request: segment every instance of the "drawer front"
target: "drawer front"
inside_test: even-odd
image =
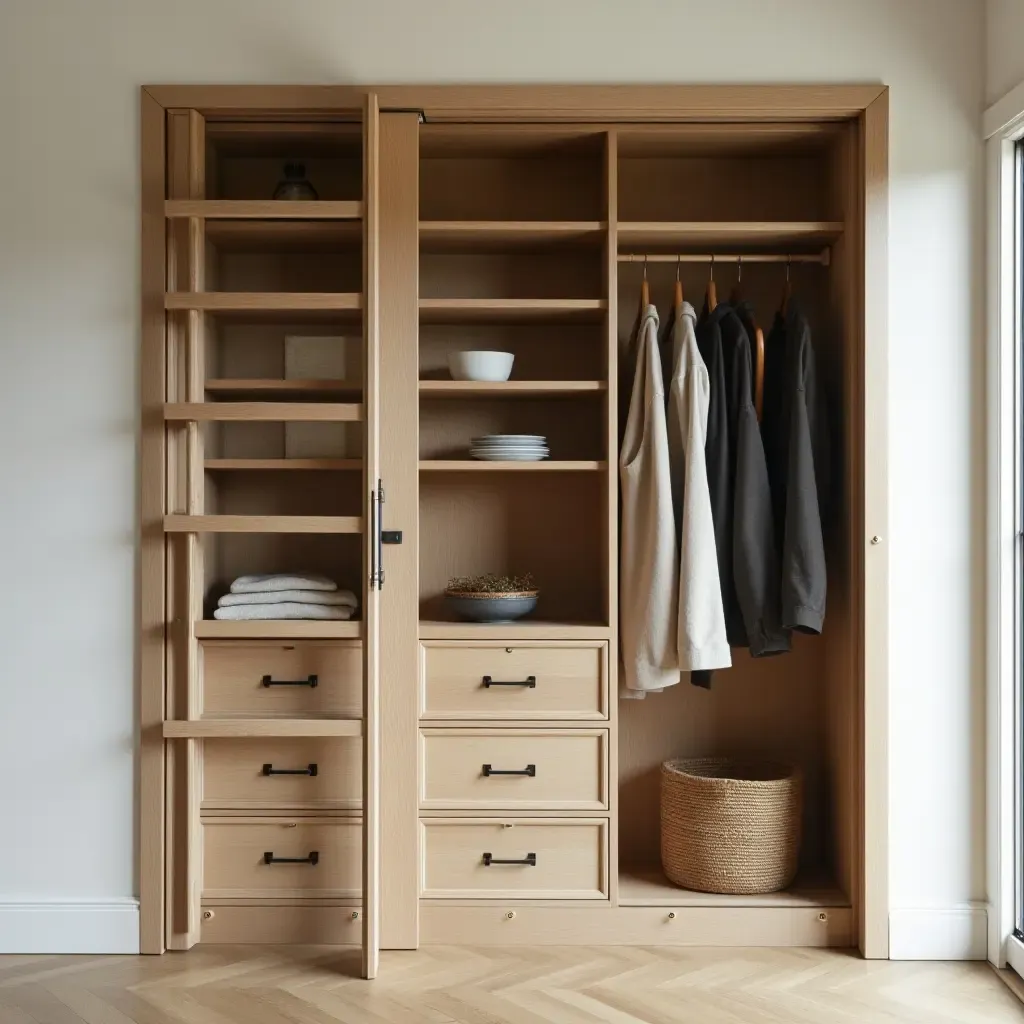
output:
[[[361,714],[362,674],[362,648],[359,642],[335,643],[299,642],[287,644],[276,641],[240,644],[207,641],[203,643],[203,713],[210,716],[227,715],[262,717],[357,717]],[[316,685],[308,685],[314,676]]]
[[[507,645],[451,642],[424,642],[421,648],[421,712],[424,719],[603,720],[607,718],[607,644],[603,642],[558,645],[511,643]]]
[[[353,809],[361,806],[361,741],[349,739],[298,738],[261,738],[257,739],[215,739],[203,741],[203,809],[279,810],[284,809]]]
[[[484,819],[422,818],[422,896],[428,898],[505,899],[606,899],[608,894],[607,841],[607,819]]]
[[[308,897],[357,898],[361,890],[361,820],[357,818],[259,819],[203,818],[204,849],[203,854],[204,899],[276,898],[291,899]],[[297,862],[281,861],[277,858],[290,858]],[[266,858],[268,852],[274,859],[269,864]],[[311,853],[316,864],[309,860]]]
[[[463,729],[424,729],[421,733],[421,807],[429,809],[510,809],[599,810],[607,808],[607,730]]]
[[[210,905],[204,903],[200,937],[202,943],[297,945],[313,944],[358,946],[361,942],[362,923],[358,906],[314,905]]]

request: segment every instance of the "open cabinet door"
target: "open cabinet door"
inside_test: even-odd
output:
[[[379,201],[378,178],[379,114],[376,94],[366,96],[363,129],[363,232],[364,248],[363,315],[365,346],[364,373],[364,492],[366,499],[364,542],[364,579],[363,826],[363,936],[363,977],[371,979],[377,975],[379,956],[380,879],[379,740],[379,594],[385,578],[382,560],[382,521],[385,492],[380,478],[379,383]]]

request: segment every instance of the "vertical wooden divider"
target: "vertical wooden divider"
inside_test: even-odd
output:
[[[418,782],[419,652],[418,647],[419,579],[418,528],[419,507],[418,280],[419,154],[419,115],[409,112],[382,114],[380,168],[381,309],[382,469],[387,498],[384,511],[386,526],[404,531],[402,545],[386,548],[386,583],[381,595],[381,697],[382,733],[381,744],[382,826],[388,841],[381,852],[381,870],[388,883],[382,894],[382,947],[390,949],[415,949],[419,942],[419,861]]]
[[[163,416],[166,380],[166,320],[164,310],[164,292],[166,285],[166,232],[164,214],[166,153],[166,121],[164,108],[144,89],[141,95],[142,230],[141,235],[142,274],[141,283],[142,344],[140,362],[141,433],[140,448],[139,661],[140,754],[138,802],[139,841],[140,952],[159,955],[165,950],[164,849],[165,834],[164,813],[165,766],[162,728],[165,706],[165,559],[163,521],[165,509],[165,430]]]
[[[607,302],[606,327],[606,363],[607,387],[605,403],[606,457],[607,462],[605,520],[605,530],[607,542],[606,561],[605,615],[609,630],[608,674],[609,686],[609,767],[608,792],[610,821],[608,830],[609,890],[612,905],[618,905],[618,699],[617,695],[618,637],[618,576],[619,554],[618,517],[618,388],[619,378],[618,355],[618,261],[618,134],[614,129],[606,132],[604,180],[607,229],[605,251],[605,290]]]

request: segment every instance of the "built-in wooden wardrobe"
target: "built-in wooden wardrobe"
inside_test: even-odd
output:
[[[375,974],[378,950],[430,944],[592,943],[859,946],[868,956],[886,956],[885,278],[887,93],[883,87],[405,87],[153,87],[142,90],[141,901],[143,950],[185,949],[200,941],[363,944],[365,974]],[[631,372],[628,348],[643,276],[665,317],[677,275],[698,309],[710,274],[727,295],[741,265],[744,292],[769,324],[787,279],[809,318],[828,396],[839,499],[826,525],[830,593],[823,635],[797,637],[790,655],[755,662],[740,650],[709,691],[684,683],[639,702],[618,699],[618,446]],[[799,763],[807,785],[801,872],[789,891],[753,898],[678,890],[659,871],[659,767],[668,758],[718,754],[764,756]],[[298,570],[322,572],[360,595],[357,622],[214,620],[216,600],[237,575]],[[511,626],[453,621],[442,599],[448,578],[485,572],[532,573],[542,597],[536,614]],[[497,431],[545,434],[552,456],[541,463],[476,462],[467,456],[471,437]],[[515,353],[512,380],[493,384],[450,380],[448,353],[474,347]],[[272,200],[286,162],[303,162],[318,201]],[[491,776],[482,764],[534,772]]]

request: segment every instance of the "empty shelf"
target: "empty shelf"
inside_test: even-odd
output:
[[[541,249],[553,245],[576,246],[584,245],[597,246],[603,241],[608,223],[601,221],[421,221],[419,225],[419,237],[422,251],[502,252],[518,249]]]
[[[169,218],[239,219],[258,220],[281,219],[307,221],[323,219],[332,220],[359,220],[363,214],[363,205],[361,201],[318,201],[252,200],[165,200],[165,216]]]
[[[200,639],[356,639],[362,638],[362,621],[316,620],[249,620],[235,621],[212,619],[205,619],[194,622],[194,635]]]
[[[224,719],[172,720],[163,722],[163,734],[165,738],[238,738],[261,737],[357,737],[363,735],[363,724],[361,719],[299,719],[269,718],[265,719]]]
[[[164,418],[168,421],[194,421],[198,422],[219,421],[281,422],[302,421],[357,422],[364,418],[364,408],[362,404],[351,403],[281,402],[207,402],[203,403],[170,403],[164,406]]]
[[[696,222],[621,222],[618,227],[617,240],[619,249],[627,251],[631,248],[650,251],[698,249],[702,247],[724,247],[752,250],[770,248],[774,250],[801,252],[818,249],[834,241],[843,231],[843,222]]]
[[[607,465],[606,461],[566,461],[558,460],[520,461],[509,460],[495,461],[461,459],[459,460],[421,460],[419,465],[420,471],[473,472],[543,471],[557,472],[600,471],[606,469]]]
[[[490,382],[443,380],[421,380],[419,386],[421,395],[428,397],[554,397],[607,391],[606,381],[594,380],[538,381],[525,380]]]
[[[362,308],[362,293],[280,292],[179,292],[165,293],[165,308],[169,311],[195,310],[235,320],[281,322],[312,320],[327,322],[358,317]]]
[[[212,378],[206,380],[204,387],[207,393],[218,396],[223,395],[238,399],[263,400],[269,398],[276,400],[298,399],[302,400],[325,399],[358,399],[362,392],[361,382],[338,379],[246,379]]]
[[[595,322],[600,320],[607,308],[607,302],[601,299],[467,298],[420,298],[419,305],[421,322],[446,324],[469,323],[526,323],[576,321]]]
[[[851,901],[833,881],[819,878],[798,878],[788,889],[775,893],[743,895],[715,894],[681,889],[669,881],[658,868],[619,868],[619,906],[780,907],[848,907]]]
[[[299,533],[330,534],[354,534],[362,532],[362,517],[340,516],[191,515],[178,514],[164,516],[164,528],[167,533]]]
[[[209,471],[356,471],[362,470],[363,462],[359,459],[326,458],[207,458],[203,467]]]

